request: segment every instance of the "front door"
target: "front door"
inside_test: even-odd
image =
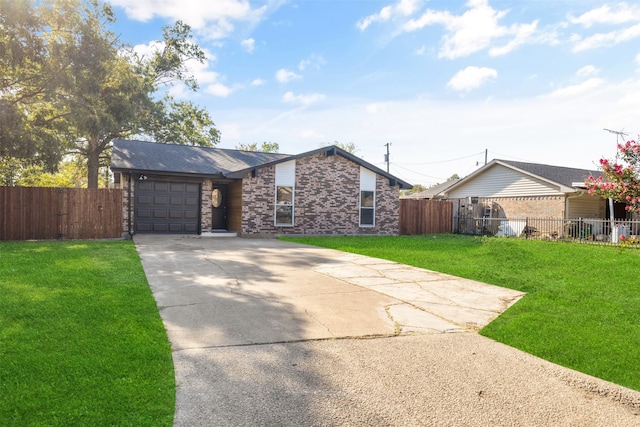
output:
[[[226,230],[227,226],[227,202],[226,198],[227,196],[226,185],[214,185],[211,196],[212,216],[212,230]]]

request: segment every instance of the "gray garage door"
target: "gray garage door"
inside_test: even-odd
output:
[[[142,233],[156,232],[161,233],[198,233],[200,196],[200,185],[196,183],[149,181],[137,181],[135,192],[135,231]]]

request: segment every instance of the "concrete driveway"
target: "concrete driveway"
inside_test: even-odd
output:
[[[479,336],[475,332],[523,296],[518,292],[382,260],[274,240],[177,236],[136,235],[134,239],[172,345],[177,384],[175,426],[425,425],[640,425],[640,393],[571,371]]]

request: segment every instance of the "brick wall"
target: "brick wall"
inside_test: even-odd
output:
[[[253,235],[303,234],[312,235],[398,234],[399,220],[399,190],[398,186],[390,187],[387,179],[381,176],[376,176],[375,227],[359,227],[359,198],[360,166],[339,155],[328,156],[323,152],[315,155],[296,159],[296,181],[294,197],[294,227],[275,227],[274,222],[275,192],[275,167],[259,168],[257,177],[246,176],[243,180],[242,235]]]
[[[524,218],[528,217],[545,218],[556,218],[563,219],[565,216],[565,200],[564,196],[535,196],[531,197],[517,197],[491,198],[483,199],[482,202],[486,204],[494,203],[499,212],[499,217],[514,218]]]

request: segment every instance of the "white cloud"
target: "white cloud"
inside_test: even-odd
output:
[[[597,24],[621,24],[629,22],[635,22],[640,21],[640,6],[631,6],[625,3],[618,3],[615,10],[614,10],[607,4],[595,9],[593,9],[577,17],[570,14],[568,17],[568,21],[573,24],[579,24],[586,28],[590,27]]]
[[[298,65],[298,69],[302,71],[303,70],[309,67],[312,67],[316,69],[320,69],[324,65],[326,64],[326,61],[321,55],[313,54],[306,59],[300,61]]]
[[[365,109],[367,113],[374,114],[378,113],[382,108],[382,104],[378,103],[374,103],[366,105]]]
[[[226,97],[231,94],[235,90],[221,83],[214,83],[209,85],[205,88],[204,92],[208,94],[220,97]]]
[[[251,86],[262,86],[266,84],[266,80],[260,78],[256,78],[251,82]]]
[[[494,69],[484,67],[468,66],[454,75],[446,85],[456,91],[466,92],[481,86],[491,79],[497,78],[498,72]]]
[[[495,56],[506,54],[524,43],[536,41],[548,41],[549,37],[541,34],[537,35],[537,21],[527,24],[515,24],[508,26],[499,25],[499,21],[507,15],[508,11],[497,11],[488,4],[488,0],[469,0],[465,5],[469,8],[461,15],[454,15],[447,11],[426,10],[420,17],[407,21],[403,27],[404,31],[416,31],[428,26],[439,24],[445,27],[446,33],[443,37],[439,57],[453,59],[459,57],[466,56],[479,51],[490,48],[489,54]],[[491,48],[492,44],[505,39],[508,40],[500,47]]]
[[[241,41],[241,45],[246,51],[250,53],[254,51],[255,47],[255,41],[253,38],[249,38]]]
[[[636,54],[635,60],[636,64],[640,67],[640,52],[637,56]]]
[[[397,17],[404,17],[412,15],[418,8],[422,0],[399,0],[396,4],[383,7],[378,13],[365,17],[358,21],[356,25],[359,30],[364,31],[372,24],[378,22],[385,22]]]
[[[573,51],[578,52],[596,48],[612,46],[621,43],[640,37],[640,5],[630,5],[623,2],[612,6],[606,4],[600,7],[593,9],[578,16],[568,15],[567,20],[570,24],[579,25],[586,29],[596,26],[618,26],[618,28],[597,32],[593,34],[585,36],[578,34],[573,34],[569,40],[574,43]]]
[[[233,22],[240,21],[252,23],[259,22],[267,10],[267,6],[253,8],[248,0],[217,0],[213,1],[189,0],[108,0],[113,6],[122,7],[130,19],[146,22],[157,17],[172,21],[180,20],[191,26],[195,31],[214,39],[224,38],[234,30]]]
[[[319,102],[325,98],[325,94],[315,93],[295,95],[293,92],[289,91],[284,94],[283,98],[283,102],[287,103],[291,103],[298,104],[306,106]]]
[[[292,71],[284,69],[280,69],[276,72],[275,76],[277,81],[281,83],[286,83],[301,78],[301,76]]]
[[[583,67],[576,72],[576,76],[581,77],[587,77],[589,76],[598,74],[600,70],[594,66],[592,65],[588,65]]]
[[[604,33],[599,33],[583,38],[579,36],[574,36],[573,41],[577,42],[576,43],[573,49],[574,52],[578,52],[586,50],[593,49],[605,46],[611,46],[634,39],[640,37],[640,23],[621,30]]]
[[[599,78],[590,78],[582,83],[574,85],[567,86],[556,90],[549,94],[550,97],[555,98],[571,98],[586,94],[588,94],[593,91],[604,83],[604,80]]]

